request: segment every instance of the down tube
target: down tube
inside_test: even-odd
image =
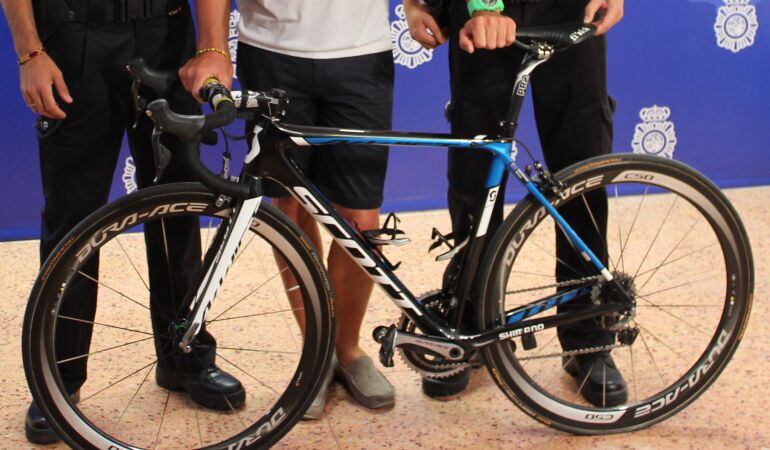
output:
[[[370,245],[343,219],[339,215],[319,191],[309,183],[304,186],[294,186],[289,188],[293,195],[314,218],[318,222],[327,229],[334,239],[369,276],[375,283],[379,285],[396,304],[414,321],[432,328],[440,333],[443,329],[429,317],[425,316],[425,311],[415,299],[412,294],[372,250]]]

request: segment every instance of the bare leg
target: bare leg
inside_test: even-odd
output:
[[[336,342],[337,357],[342,367],[365,354],[359,345],[359,336],[362,323],[373,288],[373,283],[366,273],[349,257],[343,248],[333,242],[330,250],[327,265],[332,286],[335,293],[335,306],[338,322]],[[323,257],[323,249],[318,226],[313,219],[295,199],[286,197],[274,200],[274,205],[280,209],[306,233]],[[361,230],[376,229],[379,225],[379,209],[365,210],[357,210],[334,205],[342,217],[350,223],[356,223]],[[304,311],[298,309],[302,307],[299,291],[292,289],[297,283],[292,274],[287,271],[282,276],[292,308],[300,326],[304,330]],[[277,253],[276,258],[279,268],[283,269],[287,265]]]
[[[344,367],[356,359],[366,355],[359,345],[359,336],[363,320],[373,288],[373,282],[369,277],[347,253],[344,249],[335,242],[331,247],[327,264],[332,285],[335,292],[336,309],[338,320],[336,347],[339,362]],[[363,210],[350,209],[334,204],[335,209],[350,223],[356,223],[361,230],[376,229],[379,225],[379,209]]]

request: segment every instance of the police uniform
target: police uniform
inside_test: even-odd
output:
[[[60,103],[68,116],[62,122],[41,118],[38,123],[40,162],[44,196],[40,251],[41,259],[45,260],[65,234],[87,216],[107,202],[110,189],[122,142],[126,135],[137,170],[139,187],[152,185],[154,161],[150,139],[153,124],[144,116],[138,118],[137,127],[132,126],[136,118],[130,91],[131,80],[124,67],[132,58],[143,57],[149,67],[174,72],[195,53],[195,33],[189,5],[186,0],[52,0],[60,10],[64,8],[66,21],[56,24],[54,29],[40,29],[46,51],[61,70],[74,102],[69,104]],[[196,218],[165,218],[165,234],[160,223],[148,224],[145,229],[151,296],[152,325],[156,335],[168,335],[168,318],[177,317],[191,279],[199,269],[201,250],[199,226]],[[87,276],[77,277],[68,287],[61,314],[93,321],[96,308],[98,257],[93,257],[82,270]],[[159,367],[167,370],[192,372],[214,363],[215,341],[206,332],[199,336],[200,346],[182,360],[172,356],[170,339],[155,337]],[[58,358],[62,360],[89,353],[92,330],[89,324],[73,321],[58,321],[56,342]],[[86,381],[88,358],[79,358],[60,365],[62,381],[72,393]],[[185,114],[199,114],[199,107],[191,96],[180,89],[170,100],[173,111]],[[173,161],[163,175],[163,182],[190,181],[189,175]],[[49,1],[35,3],[37,19],[41,15],[40,6],[54,12]],[[164,135],[164,142],[173,150],[179,143]]]
[[[532,95],[537,126],[546,163],[554,173],[576,162],[611,152],[613,127],[613,102],[608,95],[606,83],[606,39],[602,35],[558,53],[534,71],[531,77]],[[460,135],[498,134],[524,53],[523,49],[513,46],[492,51],[482,50],[470,54],[459,48],[457,36],[469,18],[465,0],[455,0],[448,11],[450,35],[450,60],[452,107],[450,114],[452,133]],[[457,242],[464,240],[472,223],[471,216],[483,200],[485,179],[491,156],[486,154],[450,148],[448,162],[448,203]],[[506,0],[504,14],[513,18],[519,27],[582,22],[587,0]],[[602,235],[597,233],[590,216],[582,202],[572,202],[559,209],[567,221],[606,264],[607,258],[602,236],[606,235],[607,200],[605,191],[595,191],[586,195]],[[612,343],[613,335],[597,328],[592,320],[559,328],[559,336],[564,349],[582,348]],[[577,276],[570,267],[577,268],[583,267],[579,257],[561,232],[557,231],[557,256],[562,261],[556,265],[556,279],[571,280]],[[501,189],[489,227],[488,236],[492,236],[503,220],[504,189]],[[588,298],[570,303],[569,308],[584,306]]]

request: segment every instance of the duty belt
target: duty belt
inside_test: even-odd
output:
[[[149,19],[171,13],[180,8],[184,0],[64,0],[70,10],[70,21],[83,22],[105,22],[122,23]]]

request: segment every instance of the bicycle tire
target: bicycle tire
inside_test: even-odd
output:
[[[619,406],[602,408],[582,405],[567,401],[546,390],[533,377],[545,379],[545,375],[530,373],[522,367],[531,361],[518,361],[517,352],[524,352],[512,341],[504,341],[485,348],[483,352],[489,373],[508,398],[527,414],[545,424],[574,434],[605,434],[631,431],[647,427],[670,417],[689,405],[715,381],[734,354],[747,326],[753,298],[754,270],[749,240],[737,213],[719,188],[697,171],[676,161],[643,155],[615,154],[590,159],[567,168],[555,175],[566,186],[561,197],[551,194],[545,195],[553,205],[563,204],[589,191],[587,184],[598,190],[612,184],[645,181],[656,189],[665,188],[688,199],[689,207],[703,215],[717,238],[729,274],[719,323],[706,348],[689,370],[657,394]],[[500,325],[505,308],[506,286],[512,269],[528,240],[549,216],[530,194],[511,212],[495,235],[484,258],[477,308],[477,325],[484,331]],[[634,362],[634,352],[629,348],[632,369]],[[626,245],[634,229],[633,223],[626,239]],[[649,356],[654,364],[654,354],[648,346]],[[566,356],[562,356],[559,363],[563,369]],[[650,249],[659,240],[656,234]],[[624,238],[618,225],[620,241]],[[667,382],[661,372],[660,381]],[[645,263],[643,258],[637,273]],[[664,219],[657,233],[663,229]],[[634,373],[634,384],[638,376]]]
[[[124,231],[111,232],[132,217],[138,225],[154,220],[185,216],[215,216],[226,220],[231,212],[231,206],[217,206],[218,196],[197,183],[179,183],[151,187],[122,198],[94,212],[66,236],[44,264],[32,290],[24,318],[22,350],[25,371],[32,396],[63,440],[73,448],[108,448],[113,449],[134,448],[131,443],[120,441],[96,426],[80,413],[53,369],[56,365],[52,326],[59,296],[64,284],[78,263],[78,254],[95,242],[102,241],[89,251],[97,250]],[[306,334],[298,364],[285,391],[261,417],[236,435],[205,447],[228,449],[263,448],[271,446],[287,433],[302,416],[321,386],[321,380],[331,364],[335,331],[335,322],[331,288],[324,268],[313,245],[300,229],[272,205],[262,203],[252,222],[251,231],[271,245],[288,261],[302,291],[306,317]],[[149,210],[155,213],[147,218]]]

